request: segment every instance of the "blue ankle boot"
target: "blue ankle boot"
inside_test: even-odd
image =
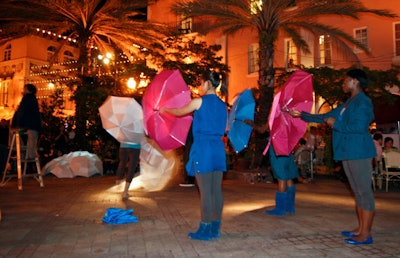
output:
[[[212,221],[211,224],[211,237],[214,238],[219,238],[220,236],[220,229],[221,221]]]
[[[198,229],[196,232],[192,232],[188,234],[189,237],[193,239],[199,240],[208,241],[212,239],[211,234],[211,223],[200,222],[200,224]]]
[[[267,214],[277,216],[285,216],[287,207],[288,195],[286,192],[278,192],[277,190],[275,200],[276,201],[276,205],[275,209],[267,211],[266,212]]]
[[[288,213],[293,215],[295,212],[295,200],[296,186],[294,185],[289,187],[288,186],[287,191],[288,198],[287,203],[286,210]]]

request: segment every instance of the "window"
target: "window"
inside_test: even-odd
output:
[[[4,56],[3,61],[6,61],[11,60],[11,44],[7,45],[4,52]]]
[[[368,48],[368,31],[367,27],[362,27],[364,28],[360,28],[354,29],[354,36],[355,40],[359,42],[367,48]]]
[[[0,106],[7,106],[8,102],[8,97],[9,81],[5,80],[6,81],[1,81],[0,79]]]
[[[192,18],[185,18],[187,19],[182,19],[180,22],[179,27],[178,29],[179,33],[183,34],[187,34],[192,32]]]
[[[331,39],[329,35],[320,35],[319,38],[319,64],[322,65],[328,65],[332,64],[332,59],[331,54],[332,56],[331,49]]]
[[[285,66],[287,69],[291,69],[295,68],[296,65],[298,65],[297,50],[297,48],[294,43],[292,39],[286,39],[285,42]]]
[[[395,48],[395,56],[400,56],[400,23],[395,23],[394,26],[394,32]]]
[[[49,46],[47,49],[47,61],[51,61],[54,56],[56,52],[56,48],[53,46]],[[59,60],[55,60],[56,62]]]
[[[67,50],[67,51],[64,52],[64,62],[72,61],[74,60],[74,56],[73,56],[72,52],[71,52]]]
[[[259,57],[259,48],[258,44],[250,44],[248,48],[248,74],[254,73],[258,72],[259,68],[259,63],[258,65]]]

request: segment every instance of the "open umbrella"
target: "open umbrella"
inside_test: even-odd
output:
[[[75,151],[56,158],[47,163],[43,169],[44,174],[52,173],[59,178],[72,178],[78,176],[89,177],[95,174],[103,174],[102,162],[96,154],[93,154],[86,151]]]
[[[142,99],[144,116],[144,129],[147,135],[155,141],[159,145],[162,150],[172,150],[184,145],[192,120],[192,116],[176,117],[169,114],[160,114],[158,110],[162,107],[173,108],[179,108],[189,103],[191,99],[190,91],[178,70],[164,70],[155,76],[145,93]]]
[[[104,129],[116,139],[120,142],[140,143],[144,136],[143,123],[143,114],[142,107],[137,103],[135,99],[127,97],[123,97],[109,96],[105,102],[100,106],[99,111],[102,123]]]
[[[76,177],[77,176],[90,177],[94,175],[94,174],[98,174],[103,175],[102,161],[99,158],[96,154],[93,154],[86,151],[76,151],[78,152],[73,152],[69,154],[71,158],[70,161],[70,168]]]
[[[249,88],[241,93],[237,96],[231,109],[229,113],[228,120],[228,137],[234,149],[237,153],[241,151],[247,147],[250,136],[252,131],[252,127],[244,122],[244,120],[249,120],[254,121],[255,100],[252,93]]]
[[[52,173],[54,175],[59,178],[71,178],[76,177],[70,168],[69,164],[69,160],[63,159],[65,158],[61,156],[50,161],[44,166],[42,170],[44,174]]]
[[[274,98],[269,119],[270,136],[276,155],[289,155],[295,146],[306,131],[307,123],[300,119],[292,117],[287,111],[294,109],[296,110],[310,112],[313,104],[313,96],[312,75],[301,70],[296,70],[289,78],[284,85],[281,90]]]

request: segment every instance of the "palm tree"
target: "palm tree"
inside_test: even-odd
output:
[[[335,27],[324,24],[318,21],[319,17],[326,15],[348,17],[356,19],[363,13],[371,13],[379,16],[396,17],[395,15],[385,10],[368,9],[358,0],[239,0],[185,0],[174,3],[171,7],[172,12],[183,15],[187,18],[207,19],[208,23],[206,32],[219,30],[228,35],[246,28],[256,29],[259,43],[259,71],[258,86],[260,91],[259,114],[256,124],[262,124],[266,123],[273,97],[275,70],[273,65],[274,59],[275,43],[281,33],[286,33],[293,41],[296,46],[306,53],[310,53],[308,44],[302,36],[301,31],[306,31],[316,35],[330,35],[332,42],[348,55],[357,58],[351,49],[354,45],[368,53],[368,49],[354,38]]]
[[[145,0],[126,1],[122,0],[3,0],[0,4],[0,25],[14,32],[7,34],[13,37],[20,37],[26,35],[30,28],[42,28],[75,40],[79,49],[78,70],[81,81],[78,85],[78,91],[91,75],[92,58],[90,57],[94,48],[101,53],[113,52],[117,49],[129,57],[140,57],[149,49],[163,49],[153,47],[162,45],[162,37],[167,31],[166,26],[147,22],[143,11],[151,1]],[[77,136],[84,140],[86,131],[86,121],[84,111],[80,110],[86,103],[76,103],[77,131]],[[2,42],[10,40],[10,37],[3,37]]]
[[[357,57],[350,47],[356,46],[368,53],[368,49],[350,35],[335,27],[321,23],[318,18],[326,15],[348,17],[356,19],[363,13],[371,13],[379,16],[396,17],[387,10],[374,10],[368,9],[358,0],[183,0],[171,5],[171,11],[184,17],[208,21],[204,29],[204,33],[212,31],[221,31],[225,34],[230,35],[244,29],[251,29],[257,32],[259,48],[259,56],[258,87],[259,91],[258,106],[258,114],[255,119],[255,124],[262,125],[266,123],[273,99],[275,79],[274,57],[275,45],[282,32],[291,37],[295,45],[305,53],[309,53],[309,47],[306,41],[302,36],[302,31],[309,32],[316,37],[320,35],[330,35],[332,43],[344,52],[344,56],[352,57],[357,61]],[[255,143],[254,158],[257,163],[262,159],[262,151],[265,146],[265,137],[256,134]]]

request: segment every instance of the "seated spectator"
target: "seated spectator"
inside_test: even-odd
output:
[[[384,145],[383,150],[385,151],[394,149],[398,149],[397,148],[393,146],[394,140],[393,142],[393,138],[389,137],[385,137],[384,141]]]
[[[382,156],[383,147],[382,146],[383,141],[383,137],[381,133],[375,133],[373,136],[373,142],[374,142],[377,154],[376,161],[380,161]]]
[[[294,158],[299,170],[298,182],[303,183],[308,183],[311,181],[308,177],[306,172],[308,167],[310,166],[310,154],[303,151],[309,151],[306,145],[307,141],[303,138],[301,138],[296,146],[294,150]],[[307,158],[305,160],[304,157],[306,154]]]

